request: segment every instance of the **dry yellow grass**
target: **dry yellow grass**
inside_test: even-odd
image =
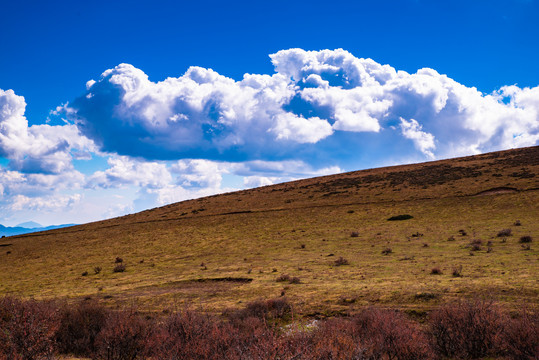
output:
[[[35,234],[3,238],[0,256],[0,295],[15,295],[24,297],[73,299],[92,297],[114,306],[136,305],[144,309],[155,310],[187,304],[216,312],[259,298],[273,298],[285,294],[301,314],[332,313],[371,304],[421,311],[458,297],[487,296],[513,307],[537,303],[539,292],[539,146],[471,157],[420,164],[369,170],[304,180],[178,203],[115,219]],[[282,273],[301,279],[299,284],[275,281]],[[112,271],[117,255],[124,260],[126,271],[118,273]],[[517,240],[525,234],[534,239],[526,251]],[[414,219],[400,221],[386,221],[390,216],[409,213]],[[499,230],[511,228],[513,234],[505,239],[497,236]],[[481,251],[471,251],[471,240],[482,240]],[[335,260],[341,256],[349,261],[348,265],[337,266]],[[462,277],[452,276],[453,268],[461,268]],[[443,270],[441,275],[430,274],[434,266]],[[102,267],[101,273],[95,274],[94,267]],[[381,252],[388,248],[392,251],[386,255]],[[513,225],[518,218],[522,226]]]

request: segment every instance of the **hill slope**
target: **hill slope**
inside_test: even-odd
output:
[[[536,302],[539,294],[539,146],[456,159],[367,170],[303,180],[182,202],[118,218],[67,228],[1,239],[0,295],[15,294],[27,297],[72,299],[91,296],[116,305],[137,303],[141,306],[155,309],[187,303],[215,310],[238,306],[242,302],[286,295],[302,313],[331,312],[374,303],[418,310],[427,309],[438,303],[464,296],[488,296],[512,306]],[[113,272],[116,257],[122,257],[126,272]],[[410,213],[412,220],[388,221],[391,216]],[[299,278],[299,284],[275,280],[283,275]],[[534,241],[521,245],[519,238],[528,234]],[[511,235],[497,237],[498,231],[511,228]],[[335,260],[342,256],[348,265],[337,265]],[[440,268],[441,275],[432,274],[432,268]],[[455,269],[463,276],[452,276]]]

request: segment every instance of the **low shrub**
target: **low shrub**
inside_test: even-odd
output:
[[[335,266],[338,266],[349,265],[349,261],[341,256],[334,261]]]
[[[491,302],[480,300],[446,304],[435,310],[430,314],[428,322],[433,347],[438,354],[445,357],[454,358],[476,359],[488,356],[494,356],[499,353],[499,348],[505,316],[498,307]]]
[[[115,262],[116,263],[123,263],[123,259],[120,257],[116,257]]]
[[[353,237],[359,237],[359,232],[353,231],[350,236]]]
[[[145,355],[155,359],[167,360],[210,359],[223,359],[227,358],[228,353],[237,337],[237,332],[230,326],[218,322],[206,315],[187,310],[171,314],[163,322],[154,328],[147,341]]]
[[[526,236],[522,236],[519,240],[519,243],[531,243],[532,241],[532,237],[527,235]]]
[[[392,253],[392,249],[388,247],[389,248],[385,248],[384,251],[383,249],[381,253],[384,255],[388,255]]]
[[[264,320],[273,319],[282,319],[292,313],[292,307],[286,298],[275,298],[277,299],[263,300],[258,300],[248,303],[244,309],[233,311],[228,314],[230,319],[234,322],[242,321],[248,318],[266,319]]]
[[[289,282],[291,278],[290,275],[286,274],[281,274],[278,278],[277,276],[276,282]]]
[[[292,277],[290,280],[290,284],[300,284],[301,282],[300,278],[298,277]]]
[[[512,359],[530,360],[539,358],[539,314],[537,311],[539,309],[535,309],[535,311],[531,312],[524,310],[521,311],[516,318],[509,320],[503,329],[503,343],[506,354],[508,356]]]
[[[438,267],[435,267],[431,269],[431,274],[434,275],[440,275],[442,274],[442,270]]]
[[[77,355],[83,357],[89,357],[96,352],[96,346],[95,342],[109,315],[109,310],[103,306],[94,301],[82,301],[75,305],[66,305],[62,307],[61,312],[60,325],[56,337],[57,347],[61,353]]]
[[[482,250],[482,246],[481,248],[480,244],[474,243],[476,244],[471,244],[471,251],[478,251]]]
[[[517,220],[514,222],[514,226],[521,226],[521,224],[520,220]]]
[[[356,334],[363,344],[364,358],[369,359],[400,359],[404,360],[421,359],[433,359],[433,354],[427,337],[421,330],[418,324],[414,322],[401,313],[395,311],[376,308],[368,308],[357,315],[353,317]]]
[[[59,313],[56,307],[49,303],[34,301],[36,300],[22,301],[14,298],[9,297],[0,299],[0,359],[26,360],[41,359],[51,359],[54,353],[55,347],[55,336],[56,332],[59,327]]]
[[[501,230],[497,233],[497,237],[504,237],[511,236],[512,234],[512,230],[509,228]]]
[[[135,311],[118,311],[116,312],[110,312],[106,318],[104,326],[95,339],[96,355],[97,359],[116,360],[133,360],[143,355],[145,348],[145,342],[149,334],[149,324]]]
[[[452,276],[455,277],[461,277],[462,275],[462,265],[457,266],[453,267],[452,272]]]
[[[113,272],[115,273],[124,272],[126,269],[125,263],[124,265],[123,263],[119,263],[113,268]]]

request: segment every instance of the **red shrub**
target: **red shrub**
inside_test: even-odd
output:
[[[124,311],[120,312],[111,312],[107,317],[105,325],[97,337],[95,342],[96,346],[96,354],[99,359],[116,360],[133,360],[142,355],[149,330],[148,322],[144,320],[135,311]]]
[[[51,359],[55,349],[55,344],[54,337],[59,325],[59,319],[58,312],[52,304],[32,300],[28,301],[23,301],[12,298],[5,298],[0,300],[0,358],[4,359],[21,360],[46,359]]]
[[[432,312],[429,319],[430,332],[435,351],[441,355],[448,357],[469,358],[474,359],[496,354],[499,350],[499,344],[501,343],[502,327],[506,319],[504,314],[492,302],[477,300],[447,304]]]
[[[539,359],[539,314],[536,310],[533,314],[523,310],[516,319],[510,319],[504,329],[504,348],[508,356],[512,359],[526,360]]]
[[[365,359],[368,351],[363,345],[353,324],[349,319],[341,319],[330,319],[320,323],[318,328],[314,331],[311,340],[311,344],[304,350],[308,355],[304,358],[311,359]]]
[[[276,358],[280,348],[275,333],[268,327],[264,321],[256,317],[234,318],[234,322],[227,322],[205,315],[188,311],[173,314],[162,323],[152,334],[147,343],[147,356],[162,360],[219,359],[235,360],[244,359],[255,359]],[[286,358],[284,355],[279,358]]]
[[[234,311],[228,315],[232,322],[236,320],[244,320],[250,317],[266,320],[273,319],[281,319],[286,317],[291,314],[292,308],[286,298],[275,298],[277,299],[263,300],[258,300],[248,303],[244,309]]]
[[[95,342],[98,334],[104,326],[109,314],[109,310],[93,301],[82,301],[78,304],[73,306],[66,305],[62,310],[60,325],[56,338],[58,344],[58,348],[61,353],[78,355],[88,357],[92,356],[96,351]]]
[[[358,335],[362,342],[367,358],[379,359],[383,358],[403,360],[422,359],[432,359],[433,355],[428,339],[423,332],[419,329],[418,324],[409,319],[404,315],[395,311],[375,308],[370,308],[353,317],[357,329]]]

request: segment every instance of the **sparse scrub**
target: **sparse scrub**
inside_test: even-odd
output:
[[[350,236],[353,237],[359,237],[359,232],[355,231],[352,231]]]
[[[532,237],[528,235],[520,237],[519,242],[520,243],[531,243],[532,241]]]
[[[392,253],[392,249],[388,247],[389,248],[385,248],[384,251],[383,249],[381,253],[384,255],[388,255]]]
[[[123,272],[127,269],[126,268],[125,264],[122,263],[118,263],[118,265],[117,263],[113,269],[114,274],[115,273]]]
[[[298,277],[292,277],[289,282],[291,283],[289,284],[300,284],[301,282],[300,278]]]
[[[334,261],[335,266],[338,266],[349,265],[349,261],[341,256]]]
[[[521,224],[520,220],[516,220],[513,225],[516,226],[521,226]]]
[[[119,257],[116,257],[115,259],[115,263],[123,263],[123,258]]]
[[[472,244],[471,247],[471,251],[478,251],[482,250],[482,249],[481,245],[477,244]]]
[[[292,311],[292,307],[286,298],[276,298],[278,299],[263,300],[259,300],[248,303],[244,309],[232,311],[232,312],[228,314],[230,319],[234,322],[242,321],[248,318],[269,319],[282,319],[288,316]]]
[[[512,230],[509,228],[501,230],[497,233],[497,237],[507,237],[512,235]]]
[[[453,267],[452,272],[452,276],[455,277],[461,277],[462,275],[462,265],[457,266]]]
[[[286,274],[281,274],[278,278],[277,276],[276,282],[289,282],[291,278],[290,275]]]
[[[461,229],[459,230],[458,231],[461,236],[466,236],[467,234],[467,233],[464,229]]]
[[[482,250],[482,249],[481,245],[483,244],[482,240],[478,239],[474,239],[474,240],[470,242],[469,246],[471,251],[478,251]]]
[[[453,235],[451,236],[446,240],[449,241],[455,241],[455,237]]]
[[[435,267],[431,269],[431,274],[434,275],[440,275],[442,274],[442,270],[438,267]]]
[[[100,273],[102,269],[100,266],[96,266],[95,268],[94,266],[94,272],[96,275]]]

